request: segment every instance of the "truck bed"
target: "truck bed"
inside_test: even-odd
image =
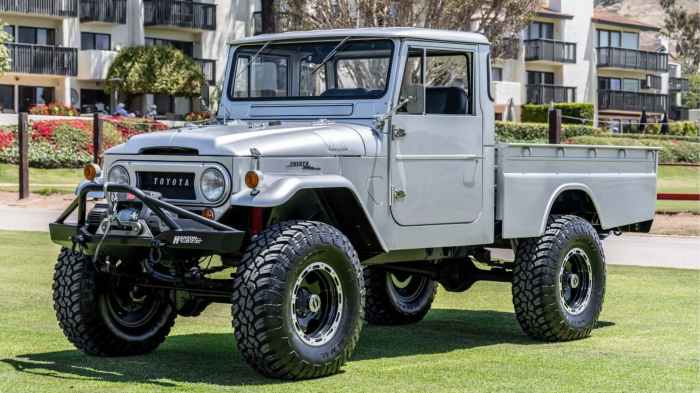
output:
[[[548,215],[558,196],[567,191],[584,192],[590,197],[596,209],[600,226],[605,230],[652,220],[655,209],[658,148],[575,145],[501,144],[496,146],[496,218],[501,224],[503,238],[518,238],[539,236],[543,233]]]

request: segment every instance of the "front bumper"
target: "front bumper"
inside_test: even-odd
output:
[[[183,258],[211,255],[228,255],[238,253],[246,233],[152,197],[137,188],[126,185],[108,183],[104,185],[94,183],[81,186],[78,196],[56,221],[49,226],[51,241],[65,247],[79,247],[86,255],[93,255],[99,247],[99,253],[106,255],[146,257],[156,252],[161,256]],[[129,194],[134,201],[139,201],[153,213],[163,224],[166,229],[154,235],[147,230],[137,235],[127,235],[115,233],[94,233],[88,229],[86,222],[87,194],[99,191]],[[77,223],[65,223],[66,219],[77,209]]]

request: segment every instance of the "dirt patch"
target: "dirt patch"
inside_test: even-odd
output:
[[[0,206],[20,207],[43,208],[56,210],[66,208],[75,197],[73,194],[55,194],[47,196],[43,196],[38,194],[31,194],[29,198],[18,200],[18,192],[0,192]]]
[[[700,236],[700,215],[689,213],[679,213],[677,214],[657,214],[655,217],[654,223],[651,230],[651,234],[670,235],[685,235]]]

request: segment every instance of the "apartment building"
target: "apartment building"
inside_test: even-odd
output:
[[[223,79],[228,42],[253,33],[253,14],[259,7],[257,0],[206,0],[201,2],[188,0],[0,0],[0,18],[6,25],[4,30],[13,37],[13,41],[7,45],[12,57],[12,70],[0,77],[0,109],[4,112],[26,111],[31,105],[53,102],[79,107],[84,112],[103,109],[108,111],[115,104],[103,91],[105,79],[118,50],[124,47],[148,45],[170,45],[180,49],[200,64],[210,86],[203,91],[204,100],[216,93],[216,84]],[[141,111],[155,102],[161,114],[181,114],[198,109],[200,103],[189,98],[148,95],[134,105]]]
[[[638,21],[594,10],[593,0],[551,0],[545,1],[519,39],[521,48],[494,62],[494,87],[497,104],[497,117],[519,119],[522,104],[543,104],[567,102],[586,102],[594,104],[597,121],[615,128],[628,121],[639,121],[642,111],[646,111],[649,121],[659,120],[664,112],[676,118],[684,116],[680,104],[680,94],[688,89],[688,81],[681,77],[680,66],[672,62],[667,52],[668,43],[660,42],[652,48],[642,48],[640,37],[641,32],[659,32],[657,27]]]

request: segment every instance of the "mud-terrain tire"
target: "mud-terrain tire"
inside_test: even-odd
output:
[[[352,354],[358,341],[362,326],[364,299],[364,286],[361,266],[357,255],[349,240],[338,229],[323,223],[308,221],[290,221],[272,225],[251,239],[234,279],[234,291],[232,297],[232,319],[238,349],[248,364],[265,376],[286,379],[303,379],[320,377],[336,373]]]
[[[603,306],[606,276],[606,267],[601,243],[597,232],[589,222],[577,216],[565,215],[550,218],[543,237],[522,239],[518,243],[514,268],[512,289],[514,309],[521,328],[527,335],[535,339],[554,342],[580,339],[589,336],[597,321]]]
[[[399,325],[415,323],[421,321],[429,311],[437,291],[437,282],[426,276],[414,274],[408,274],[389,272],[378,267],[364,268],[364,275],[366,292],[365,309],[365,318],[368,323],[379,325]]]
[[[124,319],[115,319],[116,311],[112,293],[104,290],[113,286],[105,284],[113,279],[100,280],[91,258],[79,252],[63,248],[60,253],[55,268],[53,284],[53,295],[54,307],[59,325],[67,339],[79,350],[89,355],[102,356],[130,356],[148,353],[156,349],[168,335],[173,325],[176,314],[168,301],[161,298],[151,300],[151,295],[142,295],[143,308],[139,310],[137,304],[135,312],[121,314]],[[127,328],[119,322],[131,318]],[[134,321],[135,316],[141,318]]]

